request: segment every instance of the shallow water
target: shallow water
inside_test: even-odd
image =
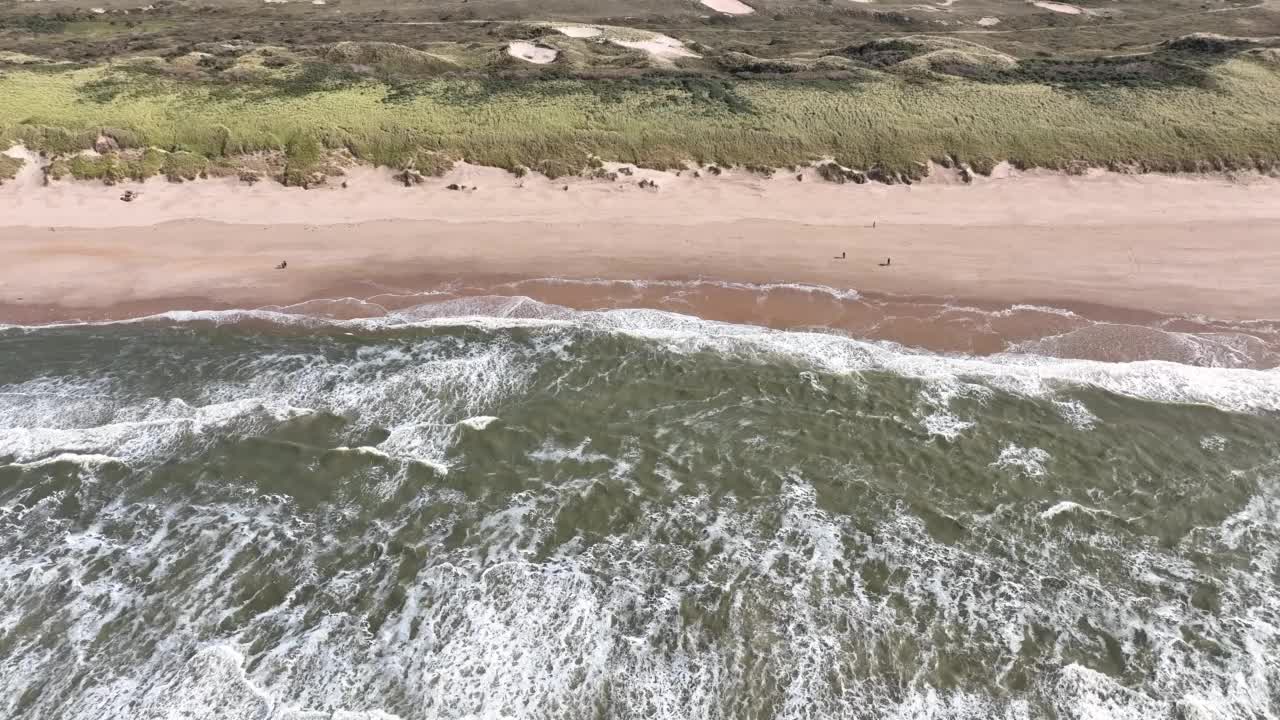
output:
[[[780,332],[652,310],[575,311],[528,301],[480,316],[471,299],[339,320],[272,313],[175,313],[134,323],[0,329],[0,716],[20,718],[1032,718],[1275,717],[1280,705],[1280,371],[1148,361],[1119,363],[1022,355],[946,356],[821,332]]]
[[[869,340],[880,340],[941,352],[986,355],[1003,352],[1016,352],[1055,357],[1120,362],[1159,360],[1209,367],[1270,368],[1280,366],[1280,320],[1226,321],[1200,317],[1185,317],[1090,305],[1068,308],[1042,305],[960,301],[954,299],[865,294],[852,290],[800,284],[757,284],[702,280],[643,281],[473,278],[468,283],[449,278],[425,283],[425,289],[414,292],[401,289],[274,308],[280,312],[348,319],[408,311],[418,316],[489,315],[507,317],[559,316],[560,310],[654,309],[732,323],[764,326],[776,329],[817,329]]]

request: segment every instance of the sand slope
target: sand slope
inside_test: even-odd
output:
[[[527,42],[517,41],[509,44],[507,48],[507,55],[535,64],[547,64],[553,62],[557,56],[557,51],[551,48],[543,47]]]
[[[731,15],[744,15],[754,13],[754,9],[750,6],[738,0],[700,0],[701,4],[718,12]]]

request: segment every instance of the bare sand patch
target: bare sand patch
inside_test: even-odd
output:
[[[744,15],[753,13],[754,9],[739,0],[700,0],[701,4],[721,13],[732,15]]]
[[[645,30],[616,26],[595,26],[570,25],[566,26],[555,26],[555,30],[570,37],[581,38],[593,38],[620,46],[645,51],[661,65],[670,65],[676,58],[697,58],[701,56],[686,48],[683,42],[672,37]],[[725,0],[713,0],[720,3]],[[738,0],[727,0],[732,3]]]
[[[1001,20],[995,17],[983,17],[978,20],[977,23],[979,26],[988,27],[994,26],[1000,24]]]
[[[45,168],[49,161],[45,158],[21,145],[16,145],[0,153],[6,156],[20,160],[24,163],[13,179],[4,182],[9,192],[19,193],[36,189],[43,187],[45,183]]]
[[[1050,0],[1035,0],[1032,4],[1037,7],[1059,13],[1077,15],[1083,13],[1083,10],[1079,7],[1065,3],[1057,2]]]
[[[1,185],[0,301],[81,307],[194,296],[239,306],[313,298],[326,286],[375,282],[396,283],[414,273],[639,279],[705,276],[735,282],[806,282],[871,291],[1018,301],[1058,300],[1239,318],[1275,315],[1280,293],[1274,281],[1280,257],[1274,238],[1280,226],[1279,180],[1193,176],[1132,176],[1101,172],[1086,178],[1000,166],[991,176],[960,184],[940,169],[913,186],[847,185],[819,182],[810,168],[799,183],[791,172],[765,177],[735,170],[716,177],[626,167],[634,173],[609,184],[586,178],[515,177],[504,170],[462,164],[417,189],[393,185],[389,169],[350,168],[346,185],[312,190],[224,178],[177,184],[158,178],[128,185],[141,197],[121,203],[121,187],[72,181],[43,185],[39,155],[13,147],[5,152],[28,160],[15,181]],[[882,271],[873,263],[892,255],[893,271]],[[288,274],[270,269],[284,257],[291,261]],[[449,183],[477,188],[470,192],[449,192]],[[656,191],[639,188],[641,179],[658,183]],[[849,263],[830,260],[848,249]]]
[[[600,28],[591,26],[559,26],[554,29],[567,36],[575,38],[588,38],[601,36],[603,33]]]
[[[513,57],[536,64],[547,64],[552,62],[556,59],[558,52],[553,49],[539,46],[523,41],[517,41],[509,44],[507,48],[507,54]]]
[[[687,49],[681,41],[665,35],[655,34],[648,40],[635,40],[609,39],[614,43],[621,46],[645,51],[657,60],[668,63],[677,58],[697,58],[701,56]]]

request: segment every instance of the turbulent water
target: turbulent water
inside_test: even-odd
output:
[[[1111,363],[1018,355],[946,356],[824,333],[771,331],[656,311],[542,312],[539,319],[441,317],[440,308],[351,321],[297,319],[265,313],[174,314],[133,323],[0,329],[0,717],[54,719],[815,718],[1268,718],[1280,715],[1280,371],[1145,362]]]

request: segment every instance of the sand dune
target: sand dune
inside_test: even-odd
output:
[[[594,38],[620,46],[645,51],[660,65],[671,65],[673,60],[680,58],[696,58],[700,56],[685,47],[683,42],[673,37],[648,31],[622,27],[569,25],[554,27],[559,32],[573,38]],[[735,0],[715,0],[718,2],[739,3]]]
[[[738,0],[699,0],[703,5],[722,13],[733,15],[742,15],[754,13],[754,9],[750,6]]]
[[[1066,14],[1082,14],[1083,10],[1079,7],[1061,2],[1054,2],[1050,0],[1037,0],[1031,4],[1037,7],[1055,12]]]
[[[553,62],[557,56],[556,50],[521,41],[509,43],[507,50],[507,54],[513,57],[536,64],[547,64]]]
[[[582,38],[597,37],[602,35],[602,29],[590,26],[558,26],[555,30],[567,36],[577,38]]]

